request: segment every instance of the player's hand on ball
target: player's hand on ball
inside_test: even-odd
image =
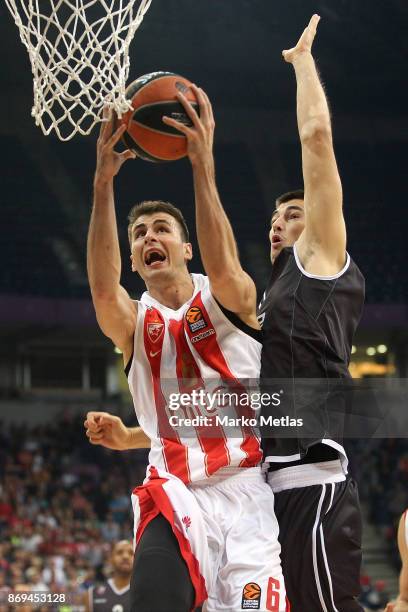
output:
[[[101,124],[100,132],[97,143],[97,161],[95,177],[95,181],[109,182],[119,171],[124,162],[129,159],[134,159],[137,154],[129,149],[120,153],[116,152],[114,148],[126,130],[126,125],[121,125],[114,131],[114,120],[111,112],[106,108],[104,108],[103,116],[104,120]]]
[[[86,434],[91,444],[100,445],[113,450],[125,450],[128,448],[127,444],[129,437],[129,431],[120,418],[105,412],[96,412],[92,411],[87,413],[86,419],[84,423]]]
[[[311,51],[313,43],[316,33],[318,24],[321,16],[314,14],[311,19],[308,25],[303,32],[296,46],[288,50],[284,50],[282,53],[284,60],[289,63],[293,63],[297,58],[303,54],[312,52]]]
[[[200,116],[196,111],[184,95],[180,91],[176,96],[184,108],[193,125],[190,127],[172,118],[164,116],[162,121],[166,124],[173,127],[185,135],[187,139],[187,154],[192,164],[199,162],[208,162],[213,163],[213,147],[215,123],[212,106],[206,93],[200,88],[192,84],[192,89],[197,99],[200,110]]]

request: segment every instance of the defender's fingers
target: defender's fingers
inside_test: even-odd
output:
[[[308,26],[312,31],[316,32],[318,24],[321,18],[318,14],[314,14],[311,18],[309,23]]]
[[[310,40],[308,41],[313,42],[314,39],[317,31],[317,27],[320,20],[320,16],[316,14],[314,15],[313,15],[304,33],[302,36],[302,38],[306,36]]]

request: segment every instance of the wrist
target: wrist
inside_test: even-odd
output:
[[[131,428],[127,427],[126,426],[126,430],[124,438],[122,445],[122,449],[120,450],[128,450],[132,448],[132,432]]]
[[[197,157],[190,159],[192,167],[194,173],[204,175],[213,178],[215,177],[215,167],[214,160],[211,155],[211,157]]]
[[[295,69],[311,63],[314,64],[314,59],[312,54],[311,51],[301,51],[296,54],[295,54],[293,58],[292,63]]]
[[[93,184],[94,188],[95,191],[108,188],[113,187],[113,176],[108,177],[96,171],[94,176],[94,180]]]

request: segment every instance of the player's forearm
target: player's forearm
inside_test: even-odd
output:
[[[234,274],[240,267],[238,252],[231,225],[221,203],[215,180],[215,172],[213,160],[204,163],[196,164],[193,169],[196,209],[196,228],[201,258],[206,272],[210,279],[216,275],[218,280],[224,274]]]
[[[120,284],[121,266],[121,260],[114,203],[113,180],[106,182],[99,181],[95,176],[93,207],[88,234],[87,257],[88,276],[92,293],[102,297],[108,297],[116,292]]]
[[[151,441],[149,437],[145,434],[141,427],[134,427],[132,428],[128,428],[128,437],[125,450],[138,449],[151,448]]]
[[[331,128],[330,113],[325,93],[319,77],[313,57],[310,53],[302,53],[292,62],[295,70],[297,85],[297,117],[299,134],[301,142],[310,141],[311,138],[325,134],[331,138]]]

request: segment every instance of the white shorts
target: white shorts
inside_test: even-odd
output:
[[[160,512],[168,519],[179,542],[181,553],[188,567],[196,593],[195,607],[203,604],[203,612],[257,610],[265,612],[284,612],[289,610],[280,561],[280,545],[278,539],[278,526],[274,511],[274,498],[271,489],[265,482],[259,467],[253,468],[224,468],[207,480],[186,487],[177,477],[150,467],[150,476],[141,487],[136,488],[132,499],[135,515],[135,537],[137,542],[149,521]]]

